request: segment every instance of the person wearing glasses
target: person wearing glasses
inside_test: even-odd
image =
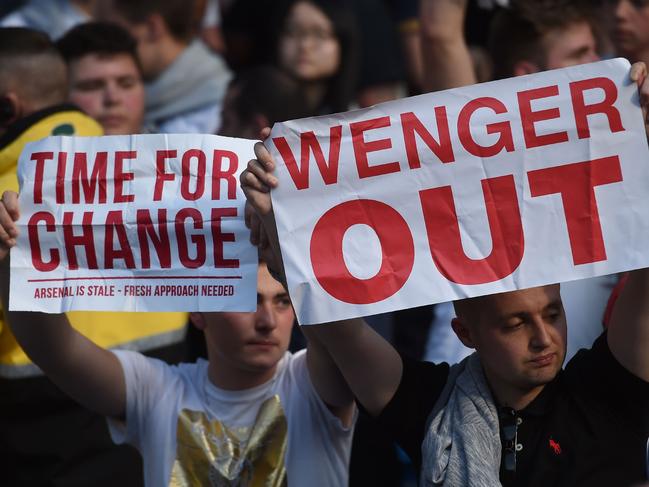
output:
[[[323,114],[346,111],[354,101],[358,63],[358,43],[355,20],[351,11],[344,3],[331,0],[296,0],[290,1],[282,19],[277,23],[283,26],[279,33],[276,45],[276,60],[278,67],[295,79],[301,86],[305,95],[308,107],[313,114]]]

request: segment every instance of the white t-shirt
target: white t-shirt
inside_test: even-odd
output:
[[[129,351],[113,351],[123,366],[127,393],[126,422],[108,419],[111,436],[116,443],[128,442],[136,447],[143,456],[145,485],[154,487],[196,485],[218,486],[245,485],[290,486],[343,486],[348,484],[348,469],[353,428],[345,428],[320,399],[310,381],[304,351],[293,354],[287,352],[279,363],[274,378],[255,388],[239,391],[230,391],[217,388],[208,379],[208,364],[205,360],[176,366]]]

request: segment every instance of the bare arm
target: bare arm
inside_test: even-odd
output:
[[[31,312],[8,312],[9,280],[8,249],[15,244],[17,229],[14,223],[19,213],[17,194],[12,192],[6,192],[0,203],[0,259],[4,259],[0,264],[0,292],[4,316],[20,345],[35,364],[39,366],[56,385],[78,402],[89,409],[108,416],[121,417],[125,416],[126,392],[125,383],[121,365],[114,354],[96,345],[70,326],[67,317],[63,314],[50,314]]]
[[[326,349],[320,342],[312,331],[310,327],[303,327],[302,330],[308,340],[307,351],[307,362],[310,379],[321,400],[327,405],[331,412],[337,416],[345,426],[351,426],[354,414],[354,397],[347,383]]]
[[[401,358],[388,342],[378,335],[361,319],[344,321],[323,325],[311,325],[303,327],[309,341],[309,367],[312,380],[323,401],[335,407],[351,400],[349,389],[368,412],[374,416],[378,415],[392,398],[401,380],[402,366]],[[247,223],[251,229],[251,242],[259,246],[270,271],[276,278],[286,283],[270,196],[270,188],[277,187],[277,180],[272,174],[275,167],[271,156],[262,144],[256,144],[255,151],[257,159],[250,161],[248,169],[241,174],[241,185],[248,201]],[[267,137],[270,129],[264,129],[262,136]],[[343,385],[341,377],[347,385]]]
[[[371,328],[361,318],[333,323],[304,327],[310,329],[309,334],[316,336],[318,340],[329,353],[335,365],[342,375],[354,395],[372,417],[378,416],[393,397],[400,383],[403,367],[401,358],[394,348],[382,337]]]
[[[467,5],[467,0],[422,0],[420,4],[421,48],[423,63],[423,87],[425,92],[436,91],[474,84],[477,82],[470,53],[464,37],[464,23]]]
[[[641,269],[632,272],[615,305],[612,316],[607,337],[609,346],[613,355],[625,368],[638,377],[649,382],[649,269]],[[647,129],[648,125],[647,107],[649,103],[649,84],[646,79],[647,75],[647,69],[644,63],[635,63],[631,68],[630,79],[636,82],[640,89],[640,99]]]
[[[649,269],[641,269],[630,273],[629,278],[616,303],[612,315],[608,333],[608,343],[614,357],[630,372],[640,378],[649,382]]]
[[[422,52],[422,43],[418,19],[413,19],[409,22],[405,22],[399,26],[399,34],[402,50],[404,54],[406,68],[409,82],[413,87],[416,94],[421,93],[423,86],[423,74],[424,70]]]

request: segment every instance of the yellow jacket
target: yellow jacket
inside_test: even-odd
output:
[[[71,312],[67,315],[73,327],[97,344],[105,348],[118,347],[144,351],[180,342],[183,338],[188,317],[187,313],[136,313],[114,312]],[[102,128],[92,119],[71,105],[62,105],[40,111],[14,123],[0,138],[0,194],[6,190],[18,191],[18,183],[16,173],[18,158],[26,143],[34,141],[53,135],[102,136]],[[17,343],[9,328],[3,322],[2,310],[0,307],[0,377],[9,378],[17,378],[37,375],[41,372],[29,359]]]

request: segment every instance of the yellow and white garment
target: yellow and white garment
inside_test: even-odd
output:
[[[67,314],[72,326],[95,343],[105,348],[125,348],[130,350],[149,351],[157,348],[180,344],[184,339],[188,313],[155,312],[149,313],[104,312],[72,312]],[[74,106],[66,104],[52,107],[34,113],[12,124],[0,138],[0,195],[7,190],[18,191],[18,182],[16,172],[19,157],[25,144],[50,136],[100,136],[103,132],[98,123]],[[32,363],[17,342],[12,332],[4,322],[2,310],[0,306],[0,379],[18,379],[41,375],[40,369]]]

